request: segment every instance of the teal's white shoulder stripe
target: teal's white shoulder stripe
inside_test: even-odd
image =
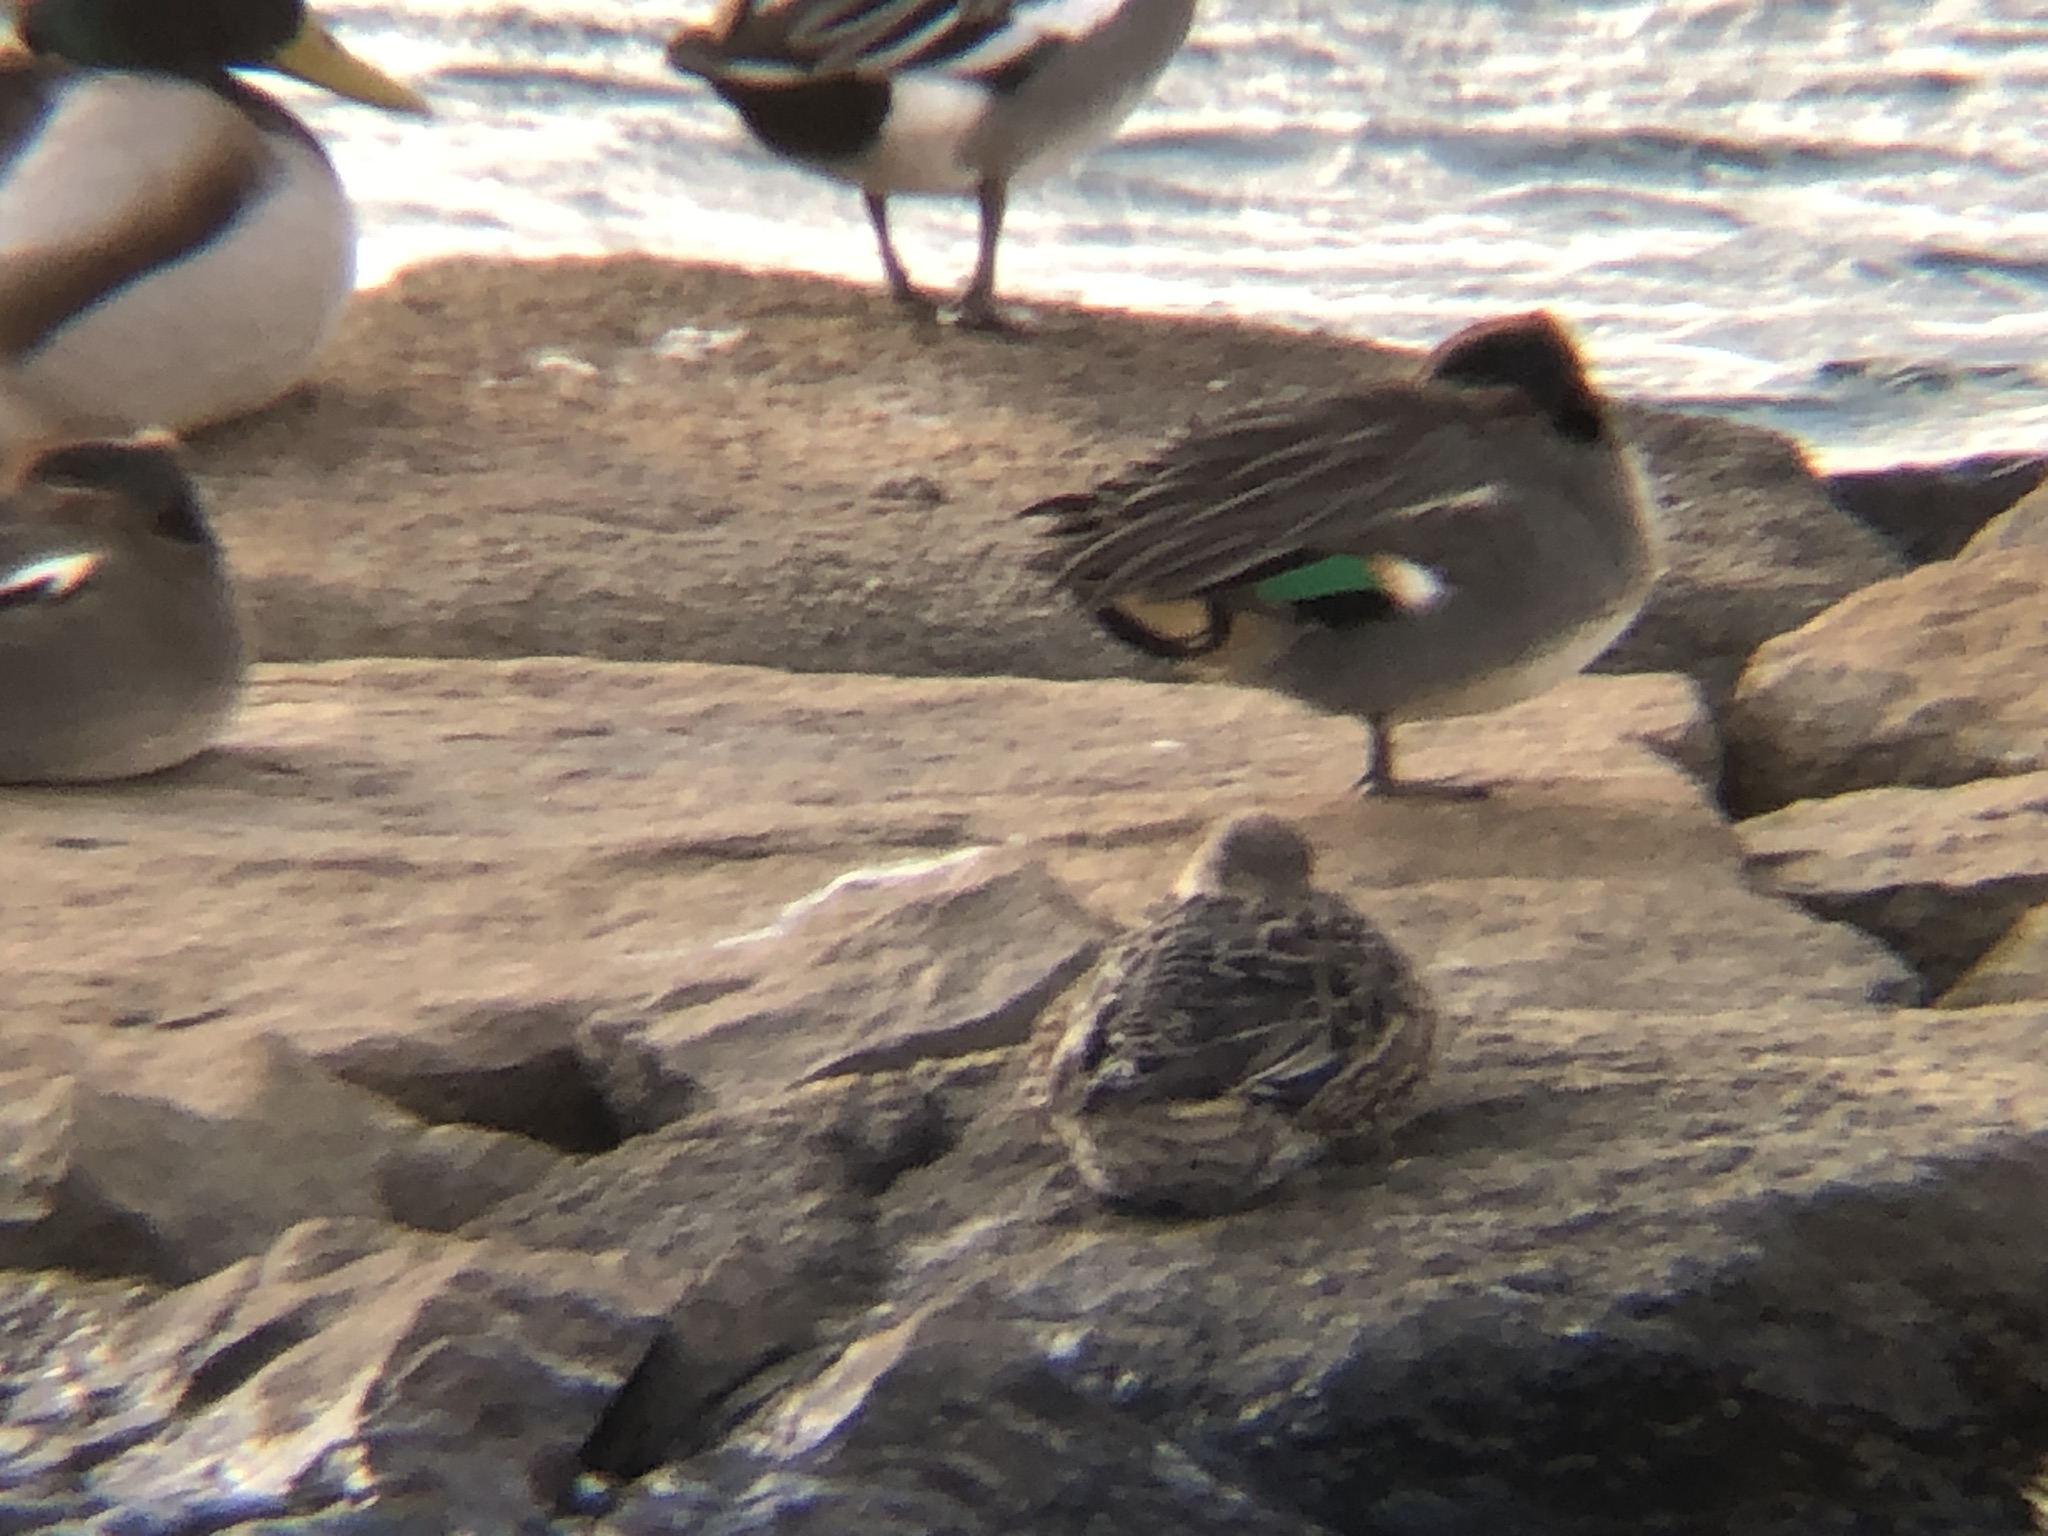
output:
[[[53,601],[69,595],[82,587],[101,562],[101,557],[88,551],[54,555],[30,561],[11,570],[0,570],[0,606],[29,601]]]

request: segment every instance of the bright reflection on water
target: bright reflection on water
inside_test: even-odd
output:
[[[1115,146],[1017,197],[1003,253],[1009,293],[1153,309],[1213,309],[1422,345],[1486,312],[1548,304],[1577,322],[1613,388],[1746,414],[1796,432],[1833,465],[2039,446],[2048,433],[2048,138],[2038,132],[2048,71],[2048,15],[2035,0],[1582,0],[1206,0],[1192,43]],[[431,92],[441,116],[423,125],[290,91],[328,141],[363,209],[365,281],[427,256],[455,253],[655,252],[874,279],[874,251],[854,193],[774,162],[707,91],[662,67],[660,42],[694,12],[654,0],[583,0],[532,8],[449,0],[321,7],[353,45]],[[905,259],[928,284],[958,281],[972,260],[973,216],[964,201],[909,206],[901,220]]]

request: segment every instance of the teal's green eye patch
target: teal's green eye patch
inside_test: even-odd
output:
[[[1363,557],[1339,553],[1261,580],[1253,588],[1254,594],[1263,601],[1282,603],[1303,602],[1329,596],[1378,590],[1381,586],[1378,576]]]

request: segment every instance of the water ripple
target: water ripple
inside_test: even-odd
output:
[[[1222,310],[1419,343],[1492,309],[1547,304],[1578,322],[1613,387],[1722,407],[1802,433],[1823,460],[1841,463],[2035,446],[2048,429],[2040,366],[2048,354],[2048,141],[2038,129],[2048,85],[2048,23],[2036,0],[1548,0],[1401,0],[1204,0],[1193,41],[1113,147],[1015,197],[1003,262],[1013,291],[1156,308]],[[322,8],[354,46],[427,87],[444,108],[436,124],[411,124],[285,86],[331,149],[360,207],[367,276],[433,253],[649,250],[873,279],[873,247],[855,197],[774,160],[710,94],[665,70],[661,42],[713,0],[330,0]],[[974,210],[962,200],[919,201],[901,223],[906,256],[919,271],[972,261]]]

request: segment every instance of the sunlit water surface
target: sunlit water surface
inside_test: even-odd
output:
[[[1206,0],[1190,44],[1116,143],[1014,198],[1002,274],[1008,294],[1157,310],[1224,312],[1421,345],[1486,312],[1546,305],[1575,321],[1612,389],[1757,418],[1796,433],[1830,467],[2048,444],[2048,134],[2040,131],[2048,65],[2048,7],[2039,0],[1579,0]],[[755,146],[709,90],[665,71],[661,41],[703,1],[576,0],[525,7],[455,0],[328,4],[321,10],[356,48],[428,90],[440,116],[418,124],[294,91],[293,99],[330,144],[361,209],[365,282],[432,255],[647,252],[875,279],[874,250],[854,192],[786,167]],[[899,221],[906,261],[927,284],[958,281],[973,258],[974,216],[965,201],[909,204]]]

